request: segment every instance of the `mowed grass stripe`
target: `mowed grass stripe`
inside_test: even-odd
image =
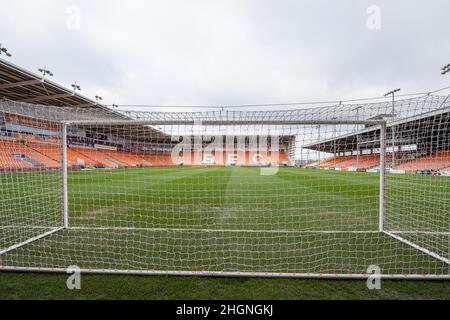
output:
[[[106,184],[100,196],[94,193],[91,185],[87,188],[80,188],[74,197],[79,199],[73,213],[72,217],[85,217],[81,219],[73,219],[73,223],[106,225],[111,226],[160,227],[166,224],[173,225],[167,220],[178,221],[177,226],[185,224],[200,207],[206,208],[220,204],[223,193],[221,180],[227,181],[229,173],[221,171],[219,178],[215,172],[218,168],[177,168],[179,169],[166,171],[158,169],[160,177],[156,178],[150,175],[149,180],[143,173],[137,182],[134,176],[131,181],[124,180],[114,181],[117,186],[111,192]],[[205,180],[211,180],[209,184],[205,184]],[[94,182],[96,177],[91,177]]]
[[[280,186],[286,185],[284,194],[288,194],[285,201],[290,202],[292,206],[298,208],[301,213],[300,217],[304,226],[308,225],[314,230],[315,226],[317,230],[340,230],[344,231],[369,230],[377,230],[378,226],[378,211],[379,205],[378,188],[373,186],[373,179],[363,179],[343,180],[335,175],[326,175],[322,176],[315,174],[311,175],[306,170],[294,171],[287,171],[280,169],[279,173],[275,177],[284,181]],[[321,220],[321,222],[314,225],[314,221]],[[289,182],[291,186],[285,184]],[[345,181],[344,186],[342,181]]]

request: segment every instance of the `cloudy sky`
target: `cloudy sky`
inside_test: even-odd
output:
[[[0,16],[0,41],[14,56],[8,60],[33,71],[45,65],[55,73],[54,80],[67,86],[76,81],[82,86],[84,95],[91,97],[99,93],[108,104],[211,105],[226,105],[336,100],[382,95],[387,91],[400,86],[404,92],[421,92],[450,85],[450,75],[442,76],[439,71],[442,66],[450,62],[449,20],[450,4],[448,0],[415,1],[411,0],[331,0],[327,1],[273,0],[179,0],[144,1],[99,0],[73,1],[57,0],[2,1]]]

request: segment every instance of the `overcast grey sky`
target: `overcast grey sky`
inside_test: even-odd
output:
[[[440,76],[439,69],[450,61],[449,20],[450,0],[413,1],[317,0],[313,1],[267,0],[183,0],[139,1],[102,0],[71,1],[59,0],[2,0],[0,15],[0,41],[14,56],[8,60],[34,71],[45,65],[55,73],[53,80],[68,86],[75,80],[82,86],[84,95],[92,97],[96,94],[103,95],[105,103],[132,104],[225,105],[345,99],[380,95],[393,88],[400,87],[406,92],[420,92],[450,85],[450,75]],[[376,13],[366,11],[371,4],[380,7],[379,29],[374,29]]]

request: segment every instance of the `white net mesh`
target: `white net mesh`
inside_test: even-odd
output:
[[[379,266],[383,275],[449,276],[450,198],[450,178],[449,103],[444,96],[428,96],[397,101],[394,107],[389,102],[279,111],[144,112],[140,111],[114,112],[93,107],[84,109],[43,106],[0,101],[0,124],[2,131],[0,150],[0,269],[61,270],[75,264],[84,270],[161,273],[186,272],[263,274],[270,275],[335,276],[364,275],[371,264]],[[382,159],[386,166],[384,207],[380,200]],[[65,152],[67,161],[67,182],[64,178],[62,160]],[[385,121],[387,125],[385,140],[382,134]],[[64,129],[68,144],[62,142]],[[67,187],[67,198],[64,197],[64,183]],[[381,151],[386,144],[386,155]]]

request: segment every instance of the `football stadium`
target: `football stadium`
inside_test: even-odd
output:
[[[199,112],[123,110],[101,104],[5,60],[0,60],[0,271],[64,273],[75,265],[84,274],[160,275],[329,279],[367,279],[375,266],[383,279],[450,280],[450,98],[438,92],[378,101],[340,103],[305,108],[295,105],[258,110],[254,107],[238,108],[217,108]]]

